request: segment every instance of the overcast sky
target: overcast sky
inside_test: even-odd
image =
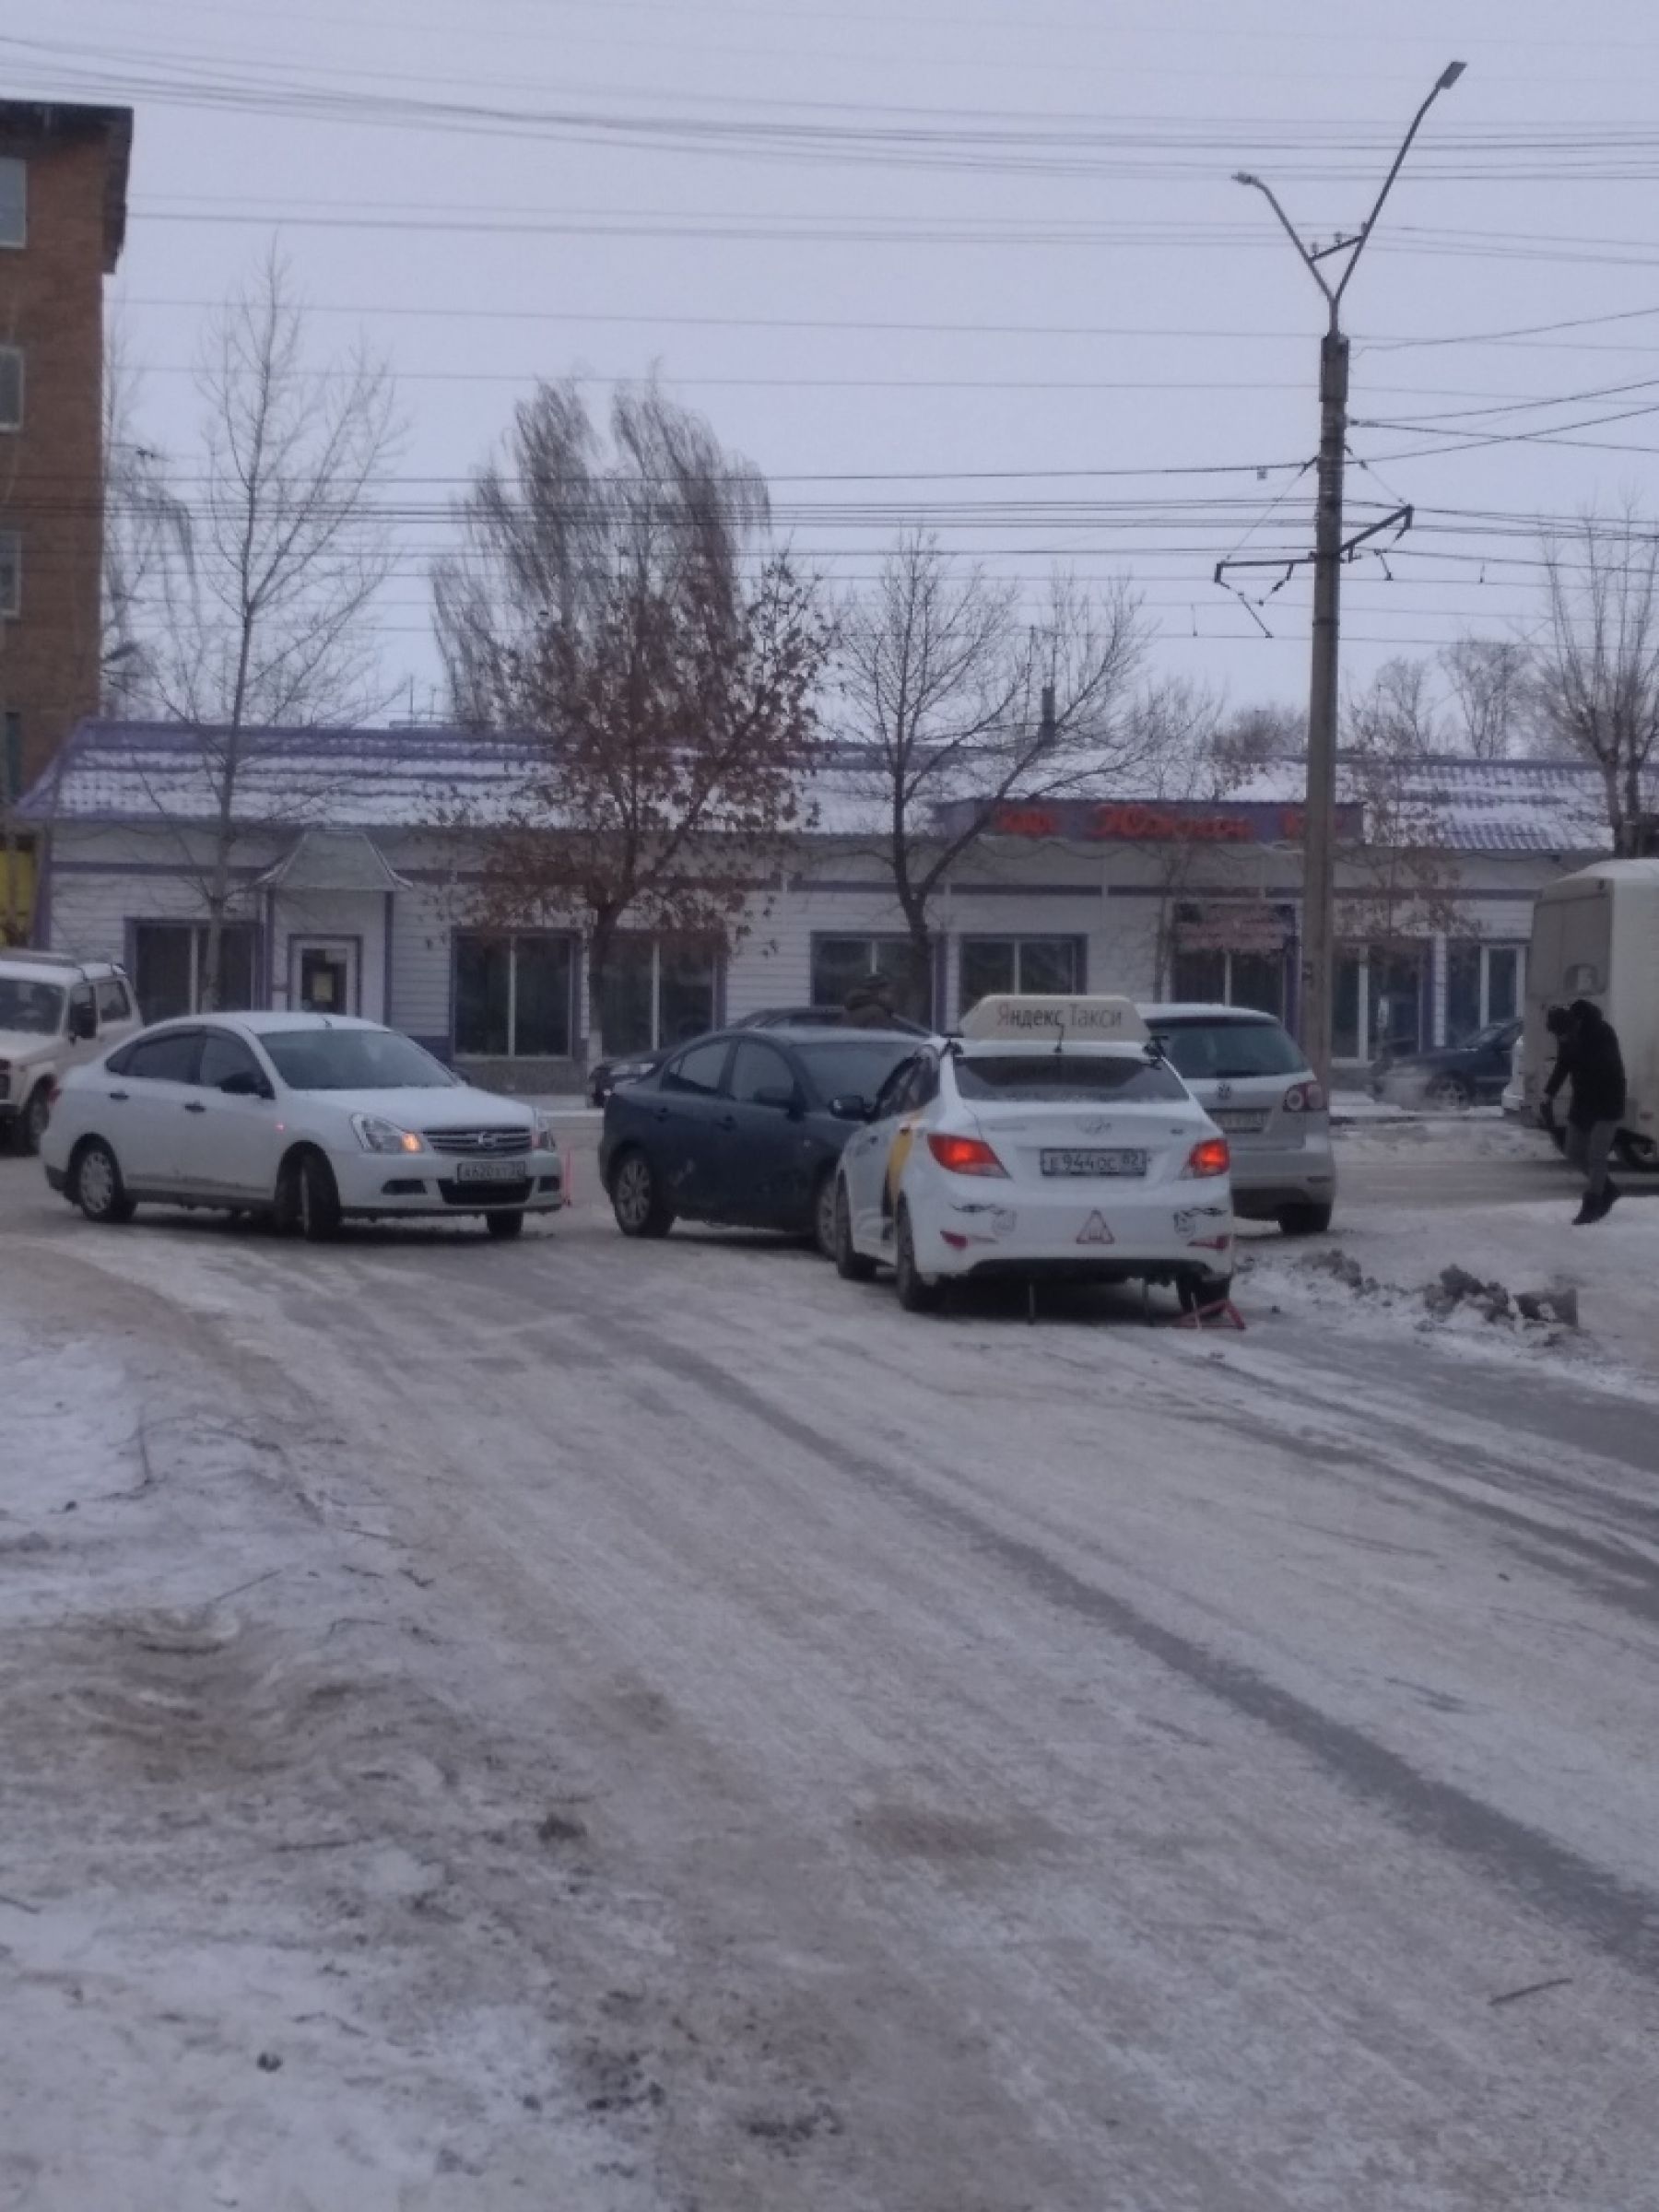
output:
[[[1651,491],[1659,436],[1659,25],[1641,0],[1394,0],[1386,9],[1290,0],[9,0],[0,57],[12,95],[131,100],[138,112],[129,246],[112,296],[142,379],[143,427],[158,444],[187,450],[196,406],[189,372],[204,317],[277,231],[329,350],[363,330],[395,367],[412,434],[399,467],[400,566],[382,613],[388,671],[411,677],[423,708],[434,676],[425,579],[443,506],[536,374],[663,379],[769,476],[782,525],[814,563],[855,579],[900,523],[924,521],[996,575],[1034,575],[1058,556],[1085,574],[1132,572],[1159,626],[1162,662],[1250,702],[1306,693],[1306,594],[1300,579],[1254,618],[1211,581],[1218,559],[1306,546],[1322,301],[1262,198],[1230,181],[1241,166],[1273,182],[1297,221],[1324,239],[1362,220],[1405,124],[1448,60],[1469,71],[1436,105],[1349,293],[1355,424],[1352,437],[1354,524],[1410,500],[1418,524],[1394,554],[1350,571],[1346,664],[1354,676],[1467,630],[1507,636],[1536,608],[1535,519]]]

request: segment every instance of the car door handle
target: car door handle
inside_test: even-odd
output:
[[[735,1130],[738,1126],[737,1117],[728,1113],[721,1118],[718,1124],[721,1129],[728,1132]]]
[[[111,1091],[108,1095],[112,1101],[126,1102],[131,1095],[124,1090],[117,1089]]]
[[[186,1101],[183,1106],[183,1111],[195,1114],[205,1113],[207,1110],[204,1101]]]

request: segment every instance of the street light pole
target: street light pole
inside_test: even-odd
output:
[[[1349,348],[1341,323],[1341,303],[1350,279],[1429,109],[1465,72],[1465,64],[1454,61],[1443,71],[1410,124],[1368,218],[1358,234],[1315,249],[1305,244],[1270,187],[1253,173],[1238,172],[1234,180],[1262,193],[1325,298],[1328,312],[1320,355],[1321,431],[1318,461],[1304,844],[1300,1033],[1308,1062],[1328,1092],[1331,1073],[1335,942],[1335,892],[1336,755],[1339,712],[1340,617]],[[1322,263],[1346,253],[1347,264],[1334,287],[1327,279]]]

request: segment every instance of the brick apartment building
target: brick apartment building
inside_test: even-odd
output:
[[[102,499],[103,283],[117,265],[124,241],[133,118],[129,109],[0,100],[0,804],[33,782],[70,728],[99,706]],[[9,834],[0,869],[14,878],[0,887],[0,931],[18,906],[24,868]]]

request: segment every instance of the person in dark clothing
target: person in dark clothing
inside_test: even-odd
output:
[[[1569,1159],[1585,1178],[1584,1197],[1572,1225],[1584,1225],[1603,1219],[1621,1194],[1607,1172],[1610,1153],[1626,1110],[1626,1077],[1618,1035],[1593,1002],[1580,998],[1565,1009],[1550,1008],[1547,1025],[1559,1042],[1555,1065],[1545,1089],[1544,1114],[1547,1125],[1554,1126],[1554,1099],[1566,1082],[1572,1083],[1566,1147]]]
[[[841,1017],[842,1026],[869,1030],[895,1029],[900,1026],[893,1007],[891,988],[884,978],[874,977],[853,986],[844,1003]]]

